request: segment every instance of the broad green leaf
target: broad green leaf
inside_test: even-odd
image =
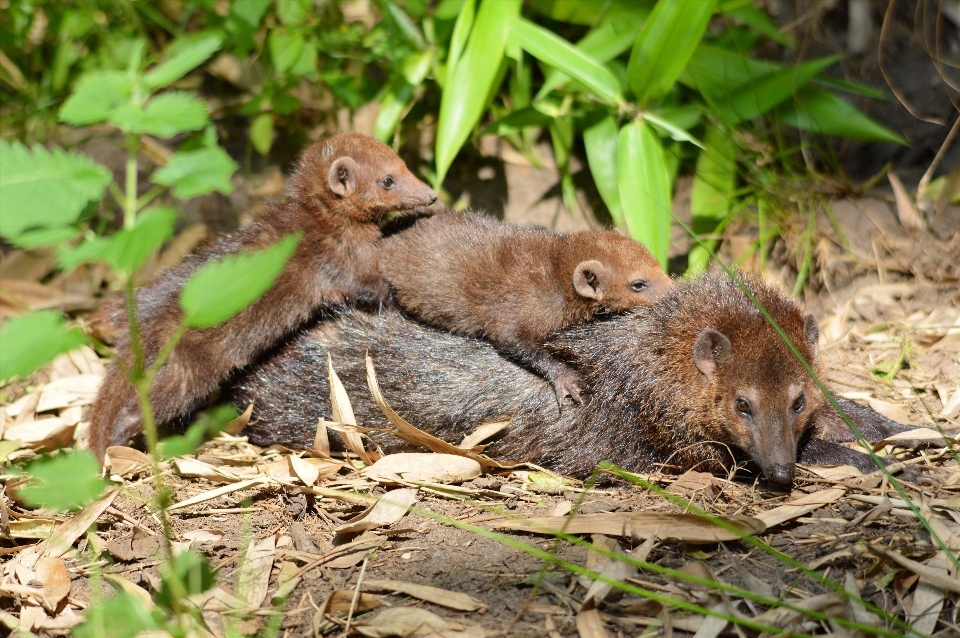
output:
[[[250,136],[251,142],[258,153],[265,156],[269,151],[273,142],[274,120],[273,115],[269,113],[260,113],[252,122],[250,126]]]
[[[60,121],[76,126],[84,126],[107,121],[114,111],[129,102],[132,90],[131,80],[127,73],[116,71],[106,71],[85,76],[76,86],[74,91],[61,108],[59,114]]]
[[[100,476],[101,466],[88,450],[81,450],[68,454],[61,454],[57,457],[40,460],[30,464],[26,472],[33,480],[17,490],[18,498],[31,508],[48,507],[60,510],[74,510],[82,508],[100,496],[107,484]]]
[[[537,12],[554,20],[581,25],[593,26],[605,18],[620,17],[634,18],[642,20],[650,13],[653,1],[634,0],[528,0],[528,4]]]
[[[437,185],[442,182],[454,158],[476,125],[491,99],[504,55],[504,50],[512,19],[520,12],[520,0],[498,0],[494,2],[484,1],[480,6],[464,52],[454,68],[448,68],[448,75],[441,99],[435,153]]]
[[[219,50],[222,44],[222,36],[207,33],[195,35],[177,39],[167,52],[169,58],[146,73],[143,78],[143,83],[148,89],[153,90],[165,87],[180,79],[187,73],[206,61],[212,54]]]
[[[305,39],[301,33],[288,34],[278,31],[271,31],[268,41],[270,54],[274,69],[281,74],[291,70],[300,58],[305,43]]]
[[[713,106],[719,116],[731,125],[753,118],[769,110],[795,93],[821,71],[835,62],[837,58],[829,57],[790,67],[786,67],[760,77],[742,86],[723,98],[716,101]]]
[[[626,230],[626,224],[620,199],[618,175],[619,135],[616,119],[613,115],[606,114],[583,130],[583,138],[589,167],[598,191],[607,207],[616,226]]]
[[[184,434],[171,436],[163,439],[159,445],[159,453],[161,457],[167,458],[195,452],[200,445],[206,440],[214,437],[234,419],[238,416],[235,406],[229,404],[220,406],[203,411],[195,421]]]
[[[225,256],[221,261],[210,263],[199,269],[187,282],[181,295],[180,304],[185,314],[184,319],[189,326],[197,328],[213,327],[222,324],[256,301],[273,286],[290,257],[294,254],[301,234],[287,236],[276,244],[266,249]]]
[[[631,47],[637,36],[642,25],[642,21],[623,18],[617,18],[604,22],[581,39],[574,47],[598,63],[605,63],[619,55]],[[555,68],[551,68],[547,73],[543,84],[534,100],[539,100],[570,79],[568,75]]]
[[[548,126],[551,122],[554,116],[544,112],[538,105],[524,108],[510,113],[494,122],[484,129],[482,133],[495,133],[498,135],[506,135],[515,133],[525,128],[533,126]]]
[[[313,40],[306,40],[302,49],[300,56],[289,72],[293,75],[309,79],[317,79],[317,43]],[[276,109],[278,113],[281,111]],[[275,102],[275,109],[277,105]]]
[[[306,19],[314,8],[312,0],[277,0],[276,5],[277,16],[284,25],[291,26],[297,26],[302,24]]]
[[[740,53],[713,46],[701,44],[694,52],[678,79],[682,83],[701,92],[711,102],[718,101],[748,83],[785,67],[764,61],[754,59]]]
[[[729,214],[732,208],[736,181],[736,146],[727,133],[714,126],[708,126],[705,137],[706,148],[700,153],[696,166],[692,189],[691,202],[692,230],[699,235],[714,233],[717,227]],[[696,273],[705,269],[709,261],[709,254],[701,245],[692,245],[689,255],[688,272]],[[711,248],[717,244],[715,240],[703,239]]]
[[[131,230],[120,230],[109,236],[90,239],[71,249],[62,249],[58,262],[61,268],[70,270],[83,263],[94,262],[102,262],[119,271],[132,273],[168,239],[172,236],[177,214],[177,210],[167,207],[155,207],[138,214],[135,227]]]
[[[240,19],[251,27],[259,27],[264,15],[267,11],[271,3],[271,0],[244,0],[241,2],[232,2],[230,5],[230,15]]]
[[[623,100],[616,78],[604,67],[565,40],[545,29],[519,17],[511,24],[511,34],[519,43],[522,48],[541,61],[559,69],[588,88],[603,101],[612,104],[620,104]]]
[[[157,608],[148,609],[139,597],[121,590],[116,592],[115,596],[111,598],[98,597],[97,601],[88,609],[83,622],[71,631],[75,638],[102,638],[106,636],[113,638],[132,638],[142,633],[166,633],[163,621],[163,612]]]
[[[77,348],[85,342],[85,336],[76,328],[67,329],[62,316],[55,312],[45,310],[6,320],[0,330],[0,382],[4,382],[14,377],[25,377],[61,353]]]
[[[390,15],[397,24],[400,32],[409,43],[419,50],[423,50],[426,45],[424,38],[419,29],[405,12],[393,2],[387,2],[387,9]]]
[[[657,115],[653,112],[647,111],[642,114],[644,120],[663,130],[672,140],[687,142],[699,147],[703,148],[703,144],[685,130],[668,119]]]
[[[625,125],[620,131],[618,161],[618,181],[620,198],[627,228],[632,237],[646,246],[663,268],[667,268],[670,234],[671,216],[670,211],[671,203],[668,173],[659,137],[650,125],[642,121],[636,121]]]
[[[136,133],[152,135],[163,138],[168,138],[177,134],[201,129],[209,123],[206,104],[187,92],[169,92],[154,97],[144,106],[128,104],[116,109],[108,120],[126,133]]]
[[[784,103],[776,110],[776,117],[781,123],[819,134],[867,141],[890,142],[905,145],[909,144],[902,136],[872,120],[849,103],[834,94],[812,86],[801,89],[792,100]]]
[[[732,18],[741,22],[752,30],[763,35],[788,48],[793,48],[791,41],[785,36],[765,12],[753,6],[749,0],[739,0],[735,2],[721,1],[718,9],[720,13],[726,17]]]
[[[39,145],[30,150],[16,141],[10,143],[0,139],[0,235],[12,240],[31,228],[53,229],[69,225],[75,222],[89,202],[101,199],[111,177],[109,171],[85,156],[67,152],[60,148],[48,150]]]
[[[15,245],[26,250],[30,250],[42,247],[56,244],[60,244],[73,238],[78,234],[79,230],[76,226],[66,226],[46,229],[38,229],[25,231],[18,236],[9,240]]]
[[[215,142],[200,149],[189,151],[180,151],[174,154],[167,165],[154,172],[150,179],[155,183],[172,187],[174,195],[181,199],[190,199],[216,190],[227,195],[234,190],[230,178],[237,169],[237,163]]]
[[[476,13],[476,0],[466,0],[461,8],[454,27],[448,52],[447,61],[447,65],[448,69],[456,68],[467,42],[472,28]]]
[[[391,139],[401,118],[412,100],[415,86],[419,85],[429,72],[436,51],[432,48],[424,51],[415,53],[406,60],[402,68],[402,73],[401,77],[396,77],[380,99],[380,107],[374,129],[374,137],[386,142]]]
[[[628,85],[637,97],[637,102],[642,105],[658,102],[668,93],[697,47],[716,8],[716,0],[699,0],[692,2],[681,0],[660,0],[650,15],[635,43],[628,62],[627,73]]]

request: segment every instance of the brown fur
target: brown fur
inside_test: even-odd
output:
[[[419,320],[458,334],[485,337],[503,353],[533,369],[553,383],[559,404],[568,396],[582,404],[580,376],[571,368],[550,355],[541,344],[548,336],[564,328],[589,321],[598,314],[619,312],[648,304],[665,294],[674,284],[644,246],[615,231],[596,231],[557,235],[540,229],[507,224],[481,214],[452,213],[422,220],[383,241],[381,271],[393,288],[395,297],[402,308]]]
[[[270,246],[289,233],[303,232],[299,247],[272,288],[261,299],[221,326],[205,330],[189,329],[152,382],[150,396],[157,423],[167,423],[193,410],[232,373],[300,327],[320,310],[348,303],[377,303],[386,297],[389,289],[377,270],[376,245],[382,234],[378,224],[386,213],[430,205],[437,195],[417,179],[390,148],[370,137],[344,132],[306,149],[284,195],[253,223],[193,255],[136,292],[137,309],[146,363],[152,362],[183,319],[178,300],[184,284],[198,268],[225,255]],[[116,364],[109,371],[91,412],[91,448],[101,460],[107,445],[124,443],[143,428],[135,389]],[[133,364],[129,337],[123,337],[116,356],[129,368]]]

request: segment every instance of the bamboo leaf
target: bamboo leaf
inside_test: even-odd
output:
[[[715,233],[717,227],[729,214],[732,207],[736,178],[736,146],[727,133],[714,126],[708,126],[705,137],[706,148],[700,153],[696,166],[691,197],[692,228],[696,234]],[[689,254],[688,272],[699,272],[705,269],[709,260],[709,252],[700,245],[693,245]],[[717,241],[703,240],[712,248]]]
[[[620,228],[627,229],[620,198],[618,176],[619,133],[615,117],[611,114],[607,114],[583,130],[583,138],[589,167],[598,191],[607,207],[616,226]]]
[[[618,180],[620,198],[627,227],[631,236],[645,245],[663,268],[667,268],[671,221],[670,208],[670,188],[667,169],[663,151],[659,138],[652,126],[640,120],[626,125],[619,131]]]
[[[437,170],[435,185],[441,184],[455,156],[479,120],[493,94],[494,86],[504,55],[504,50],[512,19],[520,12],[520,0],[486,0],[481,4],[462,57],[457,62],[455,67],[448,69],[448,76],[441,100],[435,152]]]
[[[732,125],[757,116],[769,110],[798,91],[821,71],[835,62],[837,58],[829,57],[774,71],[742,86],[714,104],[716,111],[727,123]]]
[[[449,69],[455,68],[464,50],[476,16],[476,0],[467,0],[461,8],[457,18],[451,38],[447,59],[447,64]]]
[[[618,17],[634,18],[642,20],[650,13],[653,2],[645,0],[603,0],[602,2],[595,0],[528,0],[527,4],[537,12],[556,21],[592,26],[604,19]]]
[[[606,68],[562,38],[541,27],[521,18],[517,18],[512,24],[510,33],[519,43],[522,48],[541,61],[561,70],[585,86],[603,100],[611,104],[621,104],[623,100],[617,80]]]
[[[652,112],[648,111],[643,113],[643,119],[661,129],[674,140],[688,142],[703,149],[703,144],[685,130],[667,118],[658,116]]]
[[[660,101],[670,90],[696,49],[716,7],[716,0],[698,0],[694,2],[679,0],[660,0],[650,15],[635,43],[628,62],[627,75],[628,85],[637,97],[637,101],[641,106]]]
[[[791,102],[786,102],[777,108],[776,117],[781,123],[815,133],[832,136],[868,141],[891,142],[904,145],[909,144],[902,136],[872,120],[849,103],[834,94],[812,86],[808,86],[799,91]]]
[[[749,1],[738,0],[738,2],[721,2],[719,10],[724,16],[737,20],[748,26],[751,30],[766,36],[772,40],[784,46],[792,49],[793,45],[765,12],[753,6]]]

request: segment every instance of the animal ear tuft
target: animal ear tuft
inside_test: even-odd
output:
[[[818,355],[819,341],[819,332],[818,323],[813,314],[807,314],[804,319],[803,329],[804,337],[811,352],[812,357],[816,359]]]
[[[582,297],[597,301],[601,301],[604,295],[604,285],[605,269],[602,263],[596,260],[588,260],[579,263],[576,267],[573,274],[573,283],[575,291]]]
[[[718,366],[722,361],[729,357],[732,351],[731,341],[724,334],[712,329],[705,329],[699,335],[693,349],[693,356],[695,364],[700,371],[706,376],[708,380],[712,380]]]
[[[328,175],[328,184],[331,191],[339,197],[348,197],[355,192],[357,183],[357,166],[355,161],[349,156],[345,156],[337,159],[332,163]]]

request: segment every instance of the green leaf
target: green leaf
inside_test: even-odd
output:
[[[618,175],[619,135],[615,116],[606,114],[583,130],[583,138],[589,167],[598,191],[607,207],[616,226],[623,229],[627,228],[620,199]]]
[[[441,99],[435,153],[437,185],[441,183],[458,151],[479,121],[492,96],[502,61],[511,21],[520,12],[520,0],[498,0],[494,2],[485,1],[481,5],[464,52],[454,68],[448,68],[448,75]]]
[[[67,329],[62,316],[55,312],[44,310],[6,320],[0,330],[0,383],[15,377],[23,378],[61,353],[77,348],[86,341],[82,332],[75,328]]]
[[[213,327],[222,324],[256,301],[271,288],[289,259],[294,253],[302,233],[287,236],[276,244],[266,249],[225,256],[221,261],[208,264],[199,269],[187,282],[181,295],[180,304],[185,314],[184,319],[188,326],[199,328]]]
[[[138,214],[135,227],[131,230],[120,230],[109,236],[90,239],[71,249],[62,249],[58,261],[61,268],[70,270],[83,263],[94,262],[104,262],[117,271],[132,273],[168,239],[172,236],[177,214],[177,210],[167,207],[155,207]]]
[[[423,50],[426,46],[424,38],[420,31],[408,15],[394,2],[387,2],[387,9],[390,15],[397,24],[400,32],[409,43],[419,50]]]
[[[512,22],[510,33],[524,50],[543,62],[559,69],[585,86],[602,100],[613,105],[622,103],[623,99],[616,78],[604,67],[565,40],[545,29],[519,17]]]
[[[691,210],[693,231],[699,235],[715,233],[717,227],[729,214],[732,208],[736,182],[736,146],[728,134],[715,126],[708,126],[705,138],[706,148],[700,153],[696,166],[691,195]],[[690,249],[688,271],[695,273],[705,269],[709,260],[709,253],[701,245],[693,245]],[[717,244],[715,240],[703,239],[711,248]]]
[[[302,25],[313,9],[312,0],[277,0],[276,8],[277,14],[280,20],[284,25],[293,26]]]
[[[259,27],[264,15],[270,6],[271,0],[244,0],[241,2],[232,2],[230,5],[230,15],[240,19],[248,25],[252,27]]]
[[[793,45],[765,12],[753,6],[748,2],[721,2],[719,10],[724,16],[738,20],[755,32],[759,33],[788,48],[792,49]],[[737,6],[726,7],[733,4]]]
[[[699,91],[711,102],[722,100],[727,95],[750,82],[784,67],[767,62],[750,58],[740,53],[718,47],[701,44],[694,52],[679,78],[680,82]]]
[[[305,43],[305,39],[301,33],[288,34],[278,31],[271,31],[268,41],[270,54],[274,69],[281,74],[291,70],[300,58]]]
[[[808,86],[797,93],[792,101],[784,103],[777,109],[776,116],[781,123],[815,133],[826,135],[866,141],[891,142],[907,146],[907,140],[895,132],[879,124],[839,97],[816,87]]]
[[[14,245],[27,250],[58,244],[68,241],[76,236],[79,232],[78,228],[71,226],[53,228],[29,230],[10,240]]]
[[[152,135],[163,138],[168,138],[180,133],[198,130],[206,126],[209,122],[206,104],[186,92],[169,92],[154,97],[144,106],[130,103],[118,108],[111,115],[108,121],[127,133],[135,133]]]
[[[185,594],[189,596],[200,594],[210,589],[214,583],[214,571],[207,558],[191,549],[189,549],[174,556],[172,560],[165,565],[161,575],[162,586],[157,595],[157,604],[167,608],[172,608],[177,596]],[[181,593],[181,588],[185,588],[185,592]]]
[[[679,0],[660,0],[650,15],[635,43],[629,59],[627,70],[628,85],[637,97],[637,101],[641,106],[658,102],[668,93],[696,49],[716,7],[716,0],[698,0],[694,2]]]
[[[824,76],[815,78],[812,82],[815,84],[854,94],[881,100],[888,101],[889,97],[886,93],[873,87],[860,83],[848,81],[838,78]]]
[[[627,227],[631,236],[646,246],[663,268],[667,269],[671,219],[670,211],[671,201],[667,167],[659,137],[650,125],[642,121],[637,121],[625,125],[620,131],[618,161],[619,166],[618,179],[620,198]]]
[[[548,126],[551,122],[554,116],[546,113],[539,107],[528,107],[514,111],[492,123],[482,131],[488,133],[492,132],[498,135],[506,135],[515,133],[525,128],[533,126]]]
[[[467,0],[462,6],[458,15],[451,38],[447,59],[447,65],[449,69],[455,68],[462,54],[468,40],[469,35],[472,28],[476,13],[476,0]]]
[[[836,62],[836,58],[829,57],[774,71],[742,86],[723,98],[716,101],[713,106],[719,116],[731,125],[753,118],[768,111],[795,93],[825,68]]]
[[[27,474],[33,479],[27,485],[18,489],[18,498],[30,508],[48,507],[60,510],[78,510],[100,496],[107,484],[100,476],[100,464],[88,450],[82,450],[69,454],[64,454],[34,462],[27,468]]]
[[[258,153],[264,156],[269,152],[273,142],[274,120],[273,115],[269,113],[262,113],[253,120],[250,126],[250,136],[251,142]]]
[[[128,74],[118,71],[106,71],[88,75],[78,82],[74,91],[61,108],[59,114],[60,121],[76,126],[84,126],[107,121],[116,110],[129,102],[132,90],[132,83]]]
[[[415,53],[406,59],[401,70],[402,75],[395,78],[380,99],[380,107],[374,129],[374,137],[385,142],[391,139],[399,122],[413,97],[415,87],[421,83],[429,72],[435,55],[435,49],[429,49],[424,51]]]
[[[162,440],[159,445],[159,453],[161,457],[166,458],[194,453],[200,445],[206,440],[214,437],[238,416],[236,407],[230,404],[215,407],[201,412],[198,418],[192,423],[184,434],[170,436]]]
[[[681,127],[675,124],[667,118],[660,117],[651,111],[645,111],[642,116],[644,120],[652,124],[659,129],[662,129],[672,140],[687,142],[699,147],[703,148],[703,144]]]
[[[159,609],[148,610],[140,598],[124,591],[118,591],[113,598],[98,598],[95,604],[88,609],[83,623],[74,628],[72,634],[77,638],[102,638],[106,636],[113,638],[134,638],[137,634],[165,629],[163,625],[163,612]]]
[[[623,17],[642,20],[650,13],[652,2],[640,0],[605,0],[601,2],[596,0],[528,0],[528,4],[539,13],[557,21],[589,26],[593,26],[603,19],[617,17]]]
[[[172,187],[174,196],[181,199],[188,199],[209,193],[215,190],[225,194],[232,192],[233,188],[230,178],[237,169],[237,163],[215,142],[200,149],[189,151],[180,151],[174,154],[167,165],[154,172],[150,179],[155,183]]]
[[[39,145],[30,150],[18,142],[9,143],[0,138],[0,235],[13,240],[29,228],[59,228],[75,222],[89,202],[101,199],[111,177],[109,171],[85,156],[67,152],[59,148],[48,150]]]
[[[143,83],[148,89],[153,90],[167,86],[180,79],[187,73],[206,61],[214,53],[219,50],[222,44],[221,36],[214,34],[196,34],[175,40],[165,53],[170,57],[146,73],[143,78]]]

